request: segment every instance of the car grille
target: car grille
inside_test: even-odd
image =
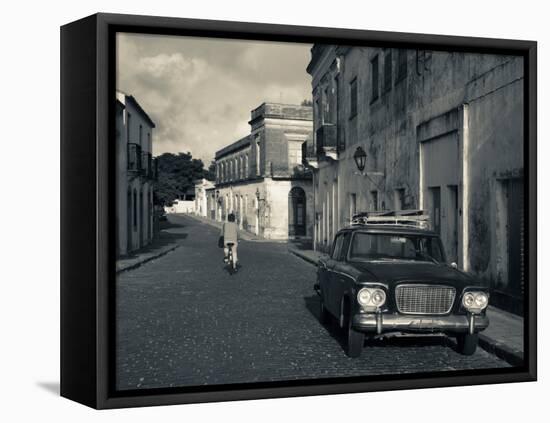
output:
[[[395,294],[398,311],[402,313],[436,315],[448,313],[451,309],[455,298],[456,292],[455,288],[447,286],[422,285],[418,284],[411,284],[409,285],[399,285],[395,290]]]

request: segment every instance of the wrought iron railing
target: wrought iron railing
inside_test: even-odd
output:
[[[302,163],[304,166],[308,166],[308,161],[313,160],[311,159],[316,159],[315,149],[312,140],[308,141],[304,141],[302,144]]]
[[[142,156],[141,145],[134,143],[128,143],[127,150],[127,168],[129,172],[135,172],[140,173],[142,169]]]
[[[323,124],[317,129],[316,134],[317,155],[321,155],[327,152],[327,150],[337,151],[337,126],[333,124]]]

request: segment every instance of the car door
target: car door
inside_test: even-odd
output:
[[[338,234],[333,243],[330,255],[325,259],[324,264],[320,270],[320,282],[324,305],[330,313],[336,315],[337,311],[334,305],[336,301],[333,297],[334,288],[333,287],[334,277],[333,273],[335,262],[335,257],[338,257],[343,240],[342,236]]]
[[[347,231],[341,235],[342,243],[336,256],[335,254],[332,272],[332,280],[331,284],[332,288],[332,297],[334,300],[333,306],[336,311],[336,315],[339,315],[343,296],[349,289],[353,281],[349,273],[348,265],[346,262],[347,253],[351,238],[351,232]]]
[[[340,232],[336,237],[334,241],[330,259],[327,266],[328,272],[328,281],[329,279],[327,294],[327,299],[325,303],[326,307],[333,315],[338,316],[339,312],[338,283],[338,275],[336,272],[336,268],[341,255],[344,238],[344,234]]]

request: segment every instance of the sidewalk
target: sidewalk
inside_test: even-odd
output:
[[[159,232],[150,244],[126,256],[117,259],[116,264],[116,273],[118,273],[134,269],[152,260],[162,256],[174,250],[179,247],[179,240],[185,238],[187,234],[171,232],[168,227]]]
[[[524,350],[523,346],[524,342],[523,329],[524,327],[523,318],[497,308],[492,306],[488,306],[487,313],[490,323],[488,328],[479,334],[479,344],[481,348],[515,366],[523,364]],[[321,253],[311,250],[303,250],[291,247],[288,251],[307,262],[316,265]]]

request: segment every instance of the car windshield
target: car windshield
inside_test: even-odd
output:
[[[407,260],[422,261],[440,263],[444,261],[438,237],[418,235],[384,234],[358,232],[354,234],[349,257],[351,261],[401,260]]]

